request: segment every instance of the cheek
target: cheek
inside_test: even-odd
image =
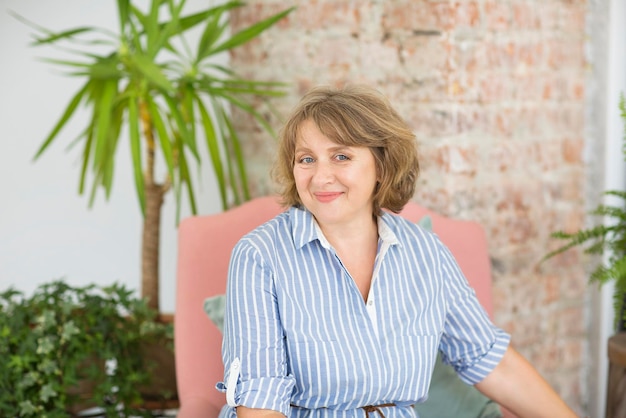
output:
[[[296,168],[294,168],[293,173],[294,182],[295,184],[297,189],[299,189],[306,184],[307,180],[306,178],[306,174],[303,170]]]

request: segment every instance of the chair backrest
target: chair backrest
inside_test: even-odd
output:
[[[214,417],[225,402],[225,396],[213,388],[223,377],[223,367],[221,359],[221,332],[208,318],[203,309],[203,302],[207,297],[225,293],[228,266],[232,248],[243,235],[275,216],[283,210],[274,197],[263,197],[254,199],[228,211],[219,214],[190,217],[180,222],[178,234],[178,249],[176,309],[174,318],[176,369],[178,394],[181,406],[178,417]],[[406,206],[401,215],[415,222],[425,215],[431,215],[434,230],[451,250],[487,312],[491,315],[491,274],[486,237],[481,226],[474,222],[456,220],[444,217],[411,202]]]

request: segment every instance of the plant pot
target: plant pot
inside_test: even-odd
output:
[[[70,400],[65,412],[75,415],[90,408],[98,407],[98,403],[94,401],[94,392],[100,382],[88,377],[85,373],[81,373],[81,378],[76,385],[67,389],[66,392]],[[93,357],[87,359],[80,365],[80,370],[87,370],[91,367],[96,367],[101,370],[104,370],[105,366],[105,362],[93,355]]]
[[[178,408],[179,404],[176,380],[175,359],[173,351],[173,339],[167,339],[169,340],[152,343],[142,343],[140,348],[143,358],[151,369],[151,385],[140,388],[142,400],[140,407],[149,410]],[[159,314],[158,321],[164,323],[173,323],[173,315]]]
[[[74,400],[67,406],[66,411],[71,414],[76,416],[79,412],[98,406],[93,400],[94,391],[96,387],[96,383],[88,379],[80,380],[77,385],[67,390],[67,395],[72,397]]]
[[[606,418],[626,418],[626,332],[620,332],[609,338],[608,345],[609,369],[609,373],[607,391]]]

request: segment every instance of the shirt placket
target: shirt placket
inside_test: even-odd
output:
[[[379,239],[378,249],[371,283],[366,304],[366,311],[371,321],[375,333],[377,337],[379,336],[378,317],[378,310],[377,306],[379,302],[377,297],[376,286],[375,286],[383,260],[389,248],[389,243],[381,239]]]

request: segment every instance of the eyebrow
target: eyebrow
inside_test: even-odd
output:
[[[352,146],[344,145],[339,145],[337,146],[328,148],[327,150],[333,152],[352,149],[353,148]],[[294,150],[295,153],[302,152],[306,152],[311,151],[309,147],[303,146],[296,146]]]

